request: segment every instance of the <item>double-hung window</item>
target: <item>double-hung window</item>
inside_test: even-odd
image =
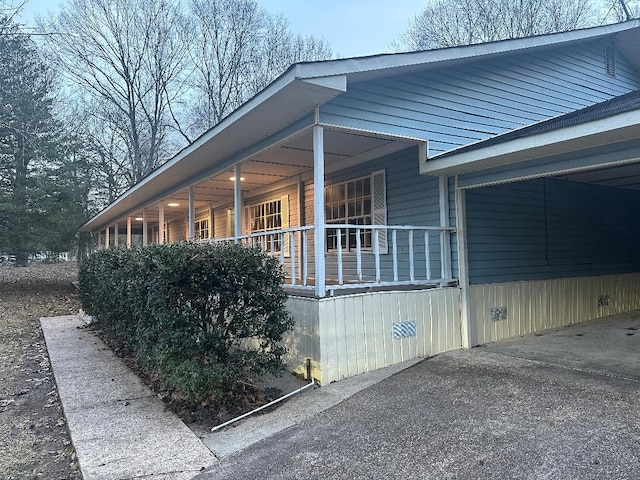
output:
[[[385,171],[374,172],[372,175],[330,185],[325,188],[325,220],[327,224],[364,226],[369,225],[386,225],[386,194]],[[326,232],[326,245],[328,251],[336,251],[339,243],[344,251],[355,251],[357,247],[357,237],[359,236],[361,249],[370,251],[374,249],[375,234],[372,228],[355,228],[341,227],[332,228],[328,226]],[[387,253],[386,229],[378,229],[378,245],[380,253]]]
[[[209,218],[199,220],[195,221],[194,230],[195,236],[195,240],[204,240],[209,238]]]
[[[278,231],[289,227],[289,207],[288,196],[274,198],[249,205],[244,208],[245,232],[249,234],[257,234],[264,233],[264,236],[258,236],[257,242],[262,245],[265,250],[269,251],[273,248],[274,253],[279,252],[283,247],[285,256],[289,255],[289,234],[270,234],[270,232]],[[281,244],[284,239],[284,245]]]

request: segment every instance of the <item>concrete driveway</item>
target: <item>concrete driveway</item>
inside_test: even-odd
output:
[[[195,478],[201,479],[436,479],[447,478],[554,479],[640,479],[640,311],[477,348],[451,352],[431,358],[364,390],[334,407],[304,422],[224,459]]]

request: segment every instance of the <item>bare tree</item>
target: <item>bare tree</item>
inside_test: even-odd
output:
[[[398,50],[420,50],[470,44],[571,30],[593,24],[595,15],[595,7],[592,0],[431,0],[424,10],[411,21],[408,30],[392,45]]]
[[[69,0],[62,7],[58,15],[41,24],[41,28],[58,33],[47,37],[48,56],[75,86],[75,93],[93,100],[92,104],[99,109],[93,114],[104,121],[103,126],[112,130],[111,135],[120,149],[109,152],[110,157],[122,156],[117,162],[128,165],[126,182],[132,186],[169,156],[166,146],[168,128],[172,123],[170,105],[180,95],[186,55],[184,21],[179,4],[172,0],[159,0],[152,2],[132,0]]]
[[[620,22],[640,17],[640,0],[607,0],[604,4],[603,13],[603,17],[600,23]]]
[[[189,83],[195,98],[199,99],[194,108],[194,123],[191,129],[195,135],[213,126],[249,98],[257,93],[295,62],[331,58],[332,52],[326,42],[312,37],[303,37],[292,33],[284,16],[272,16],[259,7],[257,0],[191,0],[190,7],[194,36],[190,57],[195,71]]]

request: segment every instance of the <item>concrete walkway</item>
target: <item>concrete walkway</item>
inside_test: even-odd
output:
[[[174,480],[191,479],[201,470],[213,464],[217,459],[174,413],[165,411],[163,402],[94,335],[81,328],[82,322],[75,316],[41,318],[41,323],[58,389],[84,480],[169,479]]]
[[[81,469],[85,480],[164,479],[190,479],[203,469],[212,465],[219,459],[227,457],[328,410],[359,392],[421,361],[417,359],[357,376],[319,388],[310,388],[293,397],[271,412],[249,417],[214,433],[201,432],[201,439],[185,426],[177,416],[164,410],[164,405],[142,381],[92,333],[82,328],[83,322],[75,316],[40,318],[59,393]]]

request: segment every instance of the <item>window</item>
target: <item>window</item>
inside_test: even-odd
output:
[[[368,176],[325,187],[325,220],[327,224],[372,225],[386,225],[386,188],[385,173],[383,169]],[[367,250],[373,250],[374,233],[372,229],[351,229],[343,228],[340,232],[341,237],[340,241],[343,249],[349,251],[355,251],[357,247],[357,235],[359,235],[361,248]],[[338,250],[338,229],[326,228],[326,245],[328,251]],[[379,230],[378,237],[380,253],[387,253],[385,230]]]
[[[289,200],[287,195],[270,199],[266,201],[255,203],[244,207],[243,211],[244,231],[245,234],[254,234],[264,232],[270,232],[288,228],[289,226]],[[265,237],[258,237],[258,243],[266,241],[268,243],[263,246],[265,250],[270,251],[272,236],[266,234]],[[273,238],[275,252],[280,252],[282,238],[276,234]],[[289,256],[289,234],[284,234],[284,255]]]
[[[209,238],[209,219],[203,219],[195,221],[194,230],[195,236],[195,240],[203,240]]]

